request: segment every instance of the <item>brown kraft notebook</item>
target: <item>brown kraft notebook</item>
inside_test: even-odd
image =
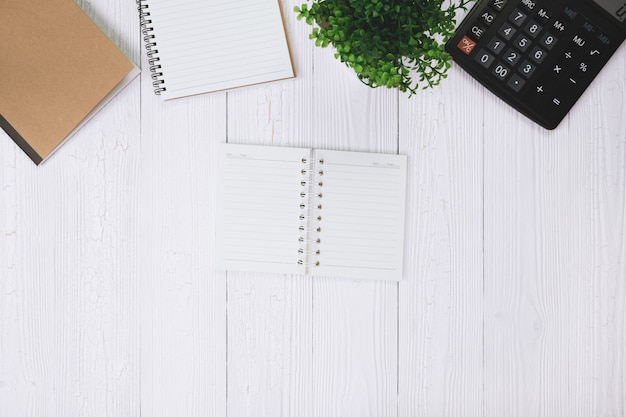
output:
[[[140,72],[72,0],[0,0],[0,126],[24,151],[37,164],[41,163],[110,99]]]

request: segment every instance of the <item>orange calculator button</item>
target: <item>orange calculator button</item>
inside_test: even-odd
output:
[[[472,41],[469,37],[465,36],[463,36],[458,44],[457,43],[457,48],[467,55],[469,55],[472,51],[476,45],[476,42]]]

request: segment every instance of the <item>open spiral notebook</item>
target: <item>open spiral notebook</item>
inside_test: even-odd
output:
[[[407,160],[405,155],[367,153],[284,147],[223,144],[220,151],[216,240],[218,268],[227,270],[303,274],[365,279],[402,280]]]
[[[294,77],[295,73],[282,14],[281,5],[278,0],[136,0],[139,6],[142,32],[146,47],[155,93],[167,99],[223,90]]]

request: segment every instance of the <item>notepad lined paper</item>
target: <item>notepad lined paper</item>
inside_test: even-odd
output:
[[[150,23],[148,27],[152,28],[154,57],[159,60],[155,63],[160,66],[155,77],[163,81],[161,95],[167,99],[227,89],[293,77],[295,77],[280,5],[277,0],[142,0],[147,6]]]
[[[320,233],[322,249],[318,257],[319,261],[315,273],[319,275],[338,276],[354,276],[364,278],[376,278],[401,279],[403,258],[406,180],[406,156],[381,154],[315,150],[315,160],[323,161],[322,187]]]
[[[299,207],[304,199],[301,195],[305,176],[301,171],[305,165],[302,161],[310,157],[310,150],[297,148],[281,148],[257,146],[225,145],[221,148],[218,196],[217,227],[218,243],[217,247],[219,264],[224,269],[248,271],[291,273],[305,273],[305,265],[298,261],[303,258],[298,249],[302,247],[300,227],[305,219],[299,217],[305,211]]]
[[[293,148],[224,144],[221,149],[217,225],[217,266],[225,270],[305,274],[353,278],[398,280],[402,278],[406,176],[406,156]]]

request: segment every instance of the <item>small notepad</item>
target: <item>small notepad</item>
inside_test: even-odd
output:
[[[220,149],[220,178],[218,183],[217,238],[217,263],[219,268],[227,270],[301,274],[367,279],[398,280],[402,279],[406,182],[406,155],[397,155],[279,147],[224,144]]]
[[[139,0],[141,13],[141,23],[156,93],[167,99],[223,90],[294,77],[295,73],[291,57],[280,4],[278,0]]]
[[[40,164],[72,136],[139,74],[139,70],[114,44],[83,11],[73,0],[8,0],[1,2],[0,11],[0,126],[35,164]]]

